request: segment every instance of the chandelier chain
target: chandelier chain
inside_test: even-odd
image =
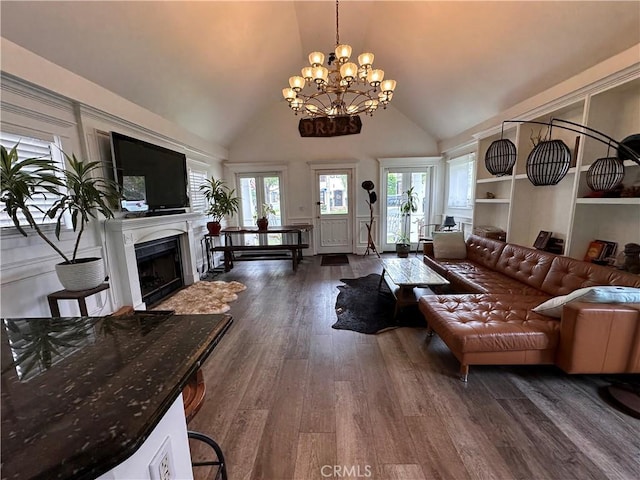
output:
[[[336,0],[336,46],[340,45],[339,38],[339,0]]]

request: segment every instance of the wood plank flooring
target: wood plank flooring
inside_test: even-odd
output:
[[[472,366],[467,385],[457,379],[458,363],[438,337],[427,337],[426,329],[402,328],[371,336],[330,328],[336,319],[334,308],[340,278],[354,278],[382,271],[375,256],[350,256],[349,266],[320,266],[320,257],[306,257],[295,274],[287,262],[238,262],[233,270],[215,279],[242,282],[248,287],[231,306],[234,324],[203,367],[207,390],[205,404],[188,427],[215,437],[225,453],[230,479],[301,480],[335,478],[416,479],[640,479],[640,421],[615,410],[599,397],[598,388],[609,383],[610,376],[567,375],[555,367]],[[208,452],[192,442],[192,458],[202,461]],[[205,467],[194,470],[196,480],[207,478],[210,473]]]

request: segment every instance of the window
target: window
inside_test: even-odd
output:
[[[59,167],[63,167],[63,157],[59,139],[57,137],[46,140],[25,136],[17,135],[5,132],[0,132],[0,144],[10,151],[18,143],[18,155],[20,160],[31,158],[46,158],[53,159]],[[52,225],[56,223],[56,218],[51,219],[43,214],[54,204],[57,197],[43,190],[33,196],[33,200],[27,204],[33,207],[32,212],[35,219],[42,225]],[[0,227],[13,227],[13,222],[9,216],[5,211],[0,211]],[[19,214],[18,217],[21,221],[21,225],[26,223],[23,216]],[[39,215],[39,211],[44,212]]]
[[[420,225],[430,216],[431,180],[432,173],[430,167],[405,168],[393,168],[385,169],[386,201],[386,234],[384,240],[384,248],[388,249],[397,241],[400,236],[405,235],[414,243],[418,241]],[[406,218],[401,215],[400,206],[406,198],[405,193],[409,188],[413,188],[417,201],[417,211],[412,213]]]
[[[472,207],[473,181],[473,175],[475,154],[468,154],[453,159],[449,161],[449,179],[448,202],[447,206],[453,208],[468,208]]]
[[[208,175],[206,170],[194,168],[189,166],[188,170],[189,180],[190,202],[192,212],[204,212],[207,206],[207,203],[203,194],[200,190],[200,186],[206,183]]]

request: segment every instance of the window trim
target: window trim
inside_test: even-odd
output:
[[[62,148],[62,139],[59,135],[53,134],[44,134],[36,130],[32,131],[24,128],[20,128],[20,133],[11,128],[3,128],[0,134],[12,137],[18,137],[18,143],[27,138],[41,142],[45,142],[49,144],[49,149],[50,157],[59,168],[66,168],[65,160]],[[0,214],[0,228],[3,236],[14,236],[23,237],[6,213],[3,210]],[[57,218],[51,219],[41,218],[39,226],[43,233],[50,234],[55,231],[55,227],[57,222]],[[64,237],[64,232],[71,230],[70,214],[66,212],[61,223],[61,241]],[[58,198],[56,197],[44,202],[44,208],[52,206]],[[4,145],[8,150],[14,147],[15,143],[9,147],[9,141],[5,141]],[[29,233],[30,227],[24,230]],[[61,191],[65,187],[58,187]],[[25,155],[23,158],[30,158]],[[0,137],[0,142],[2,142],[2,137]],[[57,175],[61,178],[60,174]]]

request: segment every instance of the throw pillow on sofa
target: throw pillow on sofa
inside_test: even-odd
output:
[[[575,301],[594,303],[640,303],[640,288],[616,286],[596,286],[578,289],[567,295],[552,298],[532,309],[535,312],[547,316],[557,318],[561,318],[562,310],[564,305]]]
[[[466,245],[463,232],[435,232],[433,236],[433,245],[434,257],[437,259],[466,259]]]

